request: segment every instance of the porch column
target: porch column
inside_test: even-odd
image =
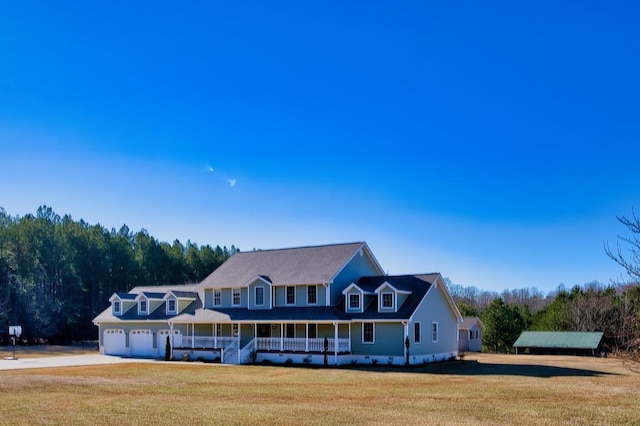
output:
[[[338,363],[338,357],[337,359],[338,353],[338,324],[336,321],[334,324],[334,336],[335,334],[334,341],[334,364],[337,365]]]
[[[254,339],[258,338],[257,337],[257,323],[254,323]]]
[[[193,323],[191,324],[192,328],[192,349],[196,348],[195,347],[195,323]]]
[[[281,331],[280,336],[280,350],[281,352],[284,351],[284,323],[281,323],[280,326]]]
[[[305,324],[305,352],[309,352],[309,346],[308,325],[310,324],[306,323]]]
[[[238,355],[238,364],[242,363],[241,362],[241,345],[240,347],[241,341],[241,325],[242,324],[238,323],[238,337],[237,335],[238,343],[237,351]]]
[[[351,323],[349,323],[348,326],[348,350],[350,354],[351,352]]]
[[[213,325],[212,323],[213,328],[214,346],[214,348],[217,348],[217,326],[215,322]]]

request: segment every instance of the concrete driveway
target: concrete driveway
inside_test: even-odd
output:
[[[14,360],[0,359],[0,371],[5,370],[12,370],[41,368],[64,367],[116,364],[126,363],[155,362],[163,362],[152,359],[143,359],[123,358],[115,356],[102,355],[98,354],[88,354],[86,355],[57,356],[34,358],[27,358]]]

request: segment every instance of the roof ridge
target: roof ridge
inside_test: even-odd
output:
[[[279,248],[259,249],[255,249],[247,251],[241,251],[235,254],[244,254],[260,252],[268,252],[281,251],[294,250],[314,248],[335,247],[339,246],[356,245],[361,245],[367,243],[364,241],[353,241],[355,242],[334,243],[315,245],[296,246],[290,247]]]

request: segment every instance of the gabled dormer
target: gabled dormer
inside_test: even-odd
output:
[[[138,305],[138,315],[148,315],[155,311],[164,301],[165,293],[141,292],[136,296],[135,300]]]
[[[165,310],[167,315],[177,315],[181,313],[184,309],[192,303],[197,300],[198,294],[194,292],[175,291],[171,291],[164,296],[165,306]]]
[[[352,313],[360,313],[364,312],[365,306],[367,301],[366,296],[374,295],[374,293],[364,290],[356,284],[353,283],[347,287],[342,293],[344,295],[345,305],[345,312]]]
[[[402,290],[395,287],[386,281],[376,289],[375,294],[377,295],[378,307],[378,312],[397,312],[404,301],[411,292],[412,291]]]
[[[136,295],[127,293],[114,293],[109,300],[111,302],[112,312],[113,316],[121,316],[125,314],[130,309],[136,305]]]
[[[272,283],[269,277],[263,275],[259,275],[248,281],[245,285],[248,290],[248,309],[252,310],[269,309],[273,308],[272,289]]]

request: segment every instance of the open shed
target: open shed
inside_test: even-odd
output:
[[[603,332],[556,332],[534,331],[524,331],[512,346],[516,349],[516,353],[564,355],[589,355],[594,356],[600,354],[600,343],[603,336]]]

